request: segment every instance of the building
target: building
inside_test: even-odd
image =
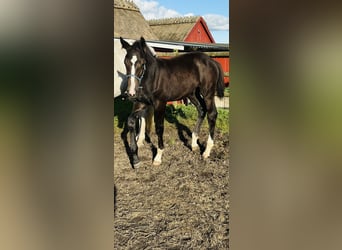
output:
[[[192,16],[190,17],[185,17],[171,18],[151,20],[148,22],[154,33],[157,35],[159,39],[163,41],[180,42],[184,42],[184,45],[187,45],[188,50],[197,50],[209,52],[210,51],[214,52],[215,51],[229,50],[228,46],[216,44],[213,38],[203,17],[197,16]],[[224,72],[229,72],[229,56],[219,56],[215,55],[217,56],[212,56],[214,60],[218,61],[221,65]],[[227,87],[229,84],[229,76],[226,75],[224,80]],[[197,43],[192,45],[191,46],[190,42]]]
[[[114,0],[114,37],[121,37],[128,38],[136,40],[142,36],[146,39],[151,40],[158,40],[158,37],[154,33],[149,25],[141,13],[139,9],[132,1],[122,0]]]
[[[160,40],[167,41],[173,41],[178,42],[182,41],[186,42],[209,43],[215,43],[214,39],[211,34],[205,21],[202,17],[198,16],[193,16],[189,17],[172,18],[152,20],[148,21],[148,23],[154,32]]]

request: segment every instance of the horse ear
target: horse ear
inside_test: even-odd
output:
[[[122,45],[123,48],[127,50],[128,49],[132,46],[127,42],[121,37],[120,36],[120,41]]]
[[[146,42],[143,36],[142,38],[141,36],[140,43],[143,48],[146,47]]]
[[[148,50],[145,39],[142,37],[141,36],[140,43],[141,47],[146,55],[147,52],[147,48]]]

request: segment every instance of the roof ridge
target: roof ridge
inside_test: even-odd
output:
[[[172,24],[190,23],[196,22],[202,16],[184,16],[180,17],[167,18],[159,19],[155,19],[147,20],[147,22],[151,25],[155,25]]]
[[[114,7],[116,8],[120,8],[130,10],[140,11],[138,7],[133,1],[134,0],[114,0]]]

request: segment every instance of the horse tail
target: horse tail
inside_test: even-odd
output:
[[[224,76],[222,68],[220,64],[216,61],[214,61],[217,67],[218,72],[218,76],[216,86],[217,96],[220,98],[224,97],[224,87],[225,89],[224,80]]]

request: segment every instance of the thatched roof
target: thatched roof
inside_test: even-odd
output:
[[[151,40],[158,40],[157,36],[153,32],[146,20],[145,20],[138,7],[132,1],[126,0],[114,0],[114,37],[117,37],[121,36],[125,38],[138,39],[142,36],[146,39]]]
[[[207,28],[205,22],[200,16],[188,16],[190,17],[169,18],[163,19],[149,20],[148,22],[154,33],[158,36],[160,40],[171,41],[184,41],[192,30],[198,21],[202,21],[206,30]]]

